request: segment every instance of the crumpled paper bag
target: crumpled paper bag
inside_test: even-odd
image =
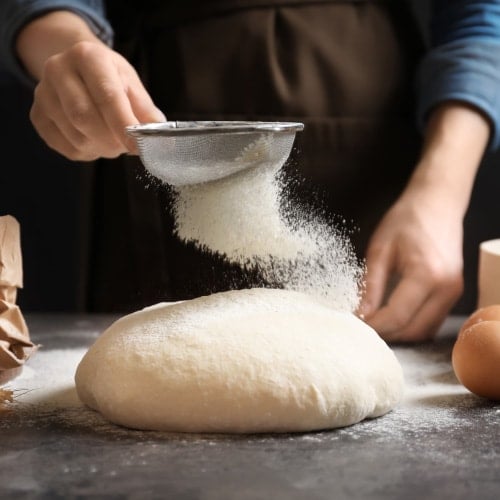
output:
[[[22,287],[22,258],[20,242],[20,230],[18,222],[11,216],[1,216],[0,221],[0,385],[19,374],[24,363],[36,348],[30,340],[28,329],[22,314],[16,303],[17,289]]]

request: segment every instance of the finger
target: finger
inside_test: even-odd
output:
[[[378,310],[367,319],[367,323],[371,325],[385,340],[395,340],[400,338],[401,334],[416,315],[420,309],[430,296],[432,292],[425,280],[419,277],[411,276],[407,277],[403,277],[389,297],[387,304]]]
[[[433,338],[442,324],[455,301],[455,297],[444,294],[441,290],[437,290],[431,294],[409,323],[396,334],[392,336],[391,341],[419,342],[429,340]]]
[[[115,148],[120,147],[123,151],[123,146],[117,143],[113,144],[114,149],[108,145],[104,150],[101,143],[103,139],[103,132],[97,144],[90,138],[75,127],[72,121],[68,118],[58,97],[52,89],[45,85],[43,91],[35,92],[35,98],[30,115],[33,124],[41,136],[44,135],[43,131],[44,127],[49,127],[51,132],[47,131],[49,135],[54,131],[54,124],[57,124],[57,130],[72,146],[75,151],[71,158],[77,156],[81,159],[89,160],[104,156],[112,151],[116,157],[121,152]],[[97,130],[100,128],[96,125]],[[65,148],[66,153],[68,148]]]
[[[53,57],[46,62],[42,81],[35,90],[35,102],[43,112],[57,124],[59,129],[77,149],[81,150],[81,155],[99,157],[97,156],[114,157],[127,150],[108,128],[94,104],[86,88],[74,68],[70,67],[64,57]]]
[[[83,156],[79,150],[77,150],[61,131],[57,124],[45,116],[36,120],[32,119],[36,130],[42,139],[49,147],[71,160],[76,161],[90,161],[97,158],[89,156],[87,157]]]
[[[46,85],[41,84],[35,89],[34,96],[34,101],[30,113],[31,120],[37,129],[42,128],[45,123],[57,123],[59,132],[71,143],[76,145],[84,140],[84,136],[70,123],[61,107],[61,104],[56,94]]]
[[[137,74],[133,68],[130,66],[122,70],[124,74],[124,81],[128,81],[127,93],[133,111],[140,123],[148,123],[165,122],[167,117],[155,106],[150,96],[144,87]],[[134,154],[138,154],[138,148],[135,137],[134,139],[129,139],[129,151]]]
[[[57,91],[58,106],[54,106],[53,119],[60,124],[60,129],[65,130],[66,125],[70,126],[68,133],[72,133],[73,144],[85,154],[91,148],[97,156],[108,157],[115,157],[127,151],[126,147],[120,142],[104,120],[101,114],[95,105],[88,91],[81,80],[70,75],[65,78],[58,86]],[[76,130],[78,134],[72,131]]]
[[[447,278],[441,281],[439,286],[435,287],[430,295],[407,325],[399,331],[399,337],[394,337],[394,340],[411,341],[422,341],[431,339],[437,332],[439,328],[456,301],[463,291],[463,278],[461,274],[452,274]]]
[[[383,247],[377,247],[369,248],[366,259],[366,269],[364,285],[365,287],[363,296],[359,310],[362,317],[366,319],[378,309],[382,303],[389,277],[394,266],[392,256],[392,251],[388,245]]]
[[[124,76],[125,81],[129,82],[128,86],[126,90],[133,111],[138,120],[142,123],[159,122],[163,122],[167,120],[166,117],[160,109],[156,107],[151,97],[144,87],[139,77],[136,72],[131,66],[121,72],[127,73]]]
[[[139,120],[134,113],[123,83],[117,70],[114,62],[107,61],[109,64],[97,64],[94,58],[86,57],[81,60],[81,64],[77,67],[79,75],[87,89],[93,102],[107,126],[112,132],[117,140],[119,141],[129,150],[133,141],[126,135],[125,128],[131,125],[138,124]],[[110,71],[109,63],[113,63],[113,71]]]

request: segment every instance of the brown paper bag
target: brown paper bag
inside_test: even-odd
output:
[[[20,230],[18,222],[12,216],[2,216],[0,220],[0,385],[19,374],[23,365],[35,348],[34,344],[30,340],[28,329],[19,307],[16,305],[17,289],[22,287],[22,259],[20,243]]]

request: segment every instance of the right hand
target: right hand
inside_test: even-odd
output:
[[[119,54],[100,42],[80,41],[63,51],[48,58],[45,62],[40,80],[35,90],[33,104],[30,115],[31,120],[38,133],[49,146],[69,159],[77,161],[90,161],[101,157],[112,158],[124,153],[136,153],[135,141],[126,135],[124,127],[140,123],[165,121],[165,116],[154,104],[139,78],[134,68]]]

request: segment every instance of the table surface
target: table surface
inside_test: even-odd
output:
[[[15,402],[7,413],[0,414],[0,498],[162,498],[187,500],[262,499],[270,500],[366,498],[375,499],[443,499],[500,498],[500,405],[472,395],[456,382],[450,363],[451,348],[462,318],[449,318],[435,342],[416,346],[393,346],[405,373],[407,387],[404,401],[390,414],[345,428],[312,433],[244,436],[177,434],[128,430],[106,422],[100,415],[82,406],[77,399],[73,382],[74,370],[88,347],[114,318],[109,316],[30,315],[27,319],[33,340],[43,346],[28,363],[22,375],[6,387],[14,390]]]

